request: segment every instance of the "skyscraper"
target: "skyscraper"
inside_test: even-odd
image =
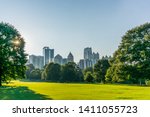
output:
[[[62,66],[63,65],[67,64],[67,58],[63,58],[62,62]]]
[[[30,55],[29,58],[29,64],[34,64],[32,65],[36,68],[42,69],[44,65],[44,57],[42,56]]]
[[[49,49],[50,57],[50,62],[54,62],[54,49]]]
[[[80,59],[79,63],[78,64],[80,69],[84,69],[84,59]]]
[[[92,48],[90,47],[88,47],[84,49],[84,59],[88,59],[91,60],[92,58]]]
[[[71,52],[70,52],[67,58],[67,61],[70,62],[74,62],[74,58]]]
[[[96,64],[99,59],[99,53],[95,53],[93,52],[92,54],[92,48],[90,47],[88,47],[84,49],[84,68],[91,67],[92,67]]]
[[[92,61],[92,65],[94,66],[97,62],[99,59],[99,53],[97,52],[98,53],[93,52]]]
[[[50,47],[44,47],[43,50],[44,61],[44,65],[48,64],[49,62],[50,55],[49,48]]]
[[[62,65],[63,59],[61,55],[57,54],[54,59],[54,62],[59,64]]]
[[[50,62],[54,62],[54,49],[50,49],[49,47],[44,47],[43,50],[44,61],[44,65],[48,64]]]

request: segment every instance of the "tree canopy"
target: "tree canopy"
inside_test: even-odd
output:
[[[68,63],[63,66],[62,65],[62,69],[61,76],[62,74],[61,81],[62,82],[80,82],[84,81],[83,76],[83,74],[80,68],[73,62],[68,62]]]
[[[106,78],[107,76],[107,81],[112,81],[116,82],[121,81],[131,81],[134,83],[141,82],[142,79],[150,79],[150,23],[146,23],[142,25],[134,28],[128,31],[127,32],[122,38],[122,40],[119,46],[117,52],[116,50],[111,61],[111,66],[107,72]]]
[[[26,67],[25,64],[27,60],[26,59],[26,55],[24,49],[25,44],[24,39],[23,39],[18,31],[12,25],[5,23],[1,22],[3,23],[0,23],[0,87],[2,84],[2,82],[7,82],[7,80],[20,78],[24,78],[25,76],[25,71]]]
[[[109,62],[109,58],[107,56],[105,57],[101,57],[103,58],[99,60],[94,66],[94,70],[95,80],[98,82],[105,83],[105,77],[107,70],[110,66]]]
[[[60,81],[61,67],[59,64],[55,63],[52,63],[52,62],[48,64],[43,72],[45,73],[45,79],[47,80],[54,81],[58,81],[56,82]]]

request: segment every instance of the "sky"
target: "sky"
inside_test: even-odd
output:
[[[38,55],[42,55],[42,49],[45,45],[55,49],[55,55],[58,54],[62,55],[65,58],[71,51],[74,56],[76,62],[83,58],[83,49],[86,47],[92,47],[93,52],[99,52],[100,57],[107,55],[112,55],[118,47],[121,41],[121,37],[126,33],[126,31],[140,25],[150,21],[150,0],[0,0],[0,22],[6,22],[12,24],[20,33],[25,40],[26,44],[25,50],[30,56],[31,54]]]

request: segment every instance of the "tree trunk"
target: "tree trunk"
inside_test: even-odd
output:
[[[142,82],[140,78],[140,87],[142,84]]]

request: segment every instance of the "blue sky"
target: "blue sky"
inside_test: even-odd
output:
[[[83,58],[83,49],[86,47],[92,47],[93,51],[100,53],[100,56],[107,55],[112,55],[115,50],[116,50],[118,46],[121,41],[121,37],[125,34],[126,31],[134,27],[150,21],[150,10],[149,3],[150,5],[150,0],[0,0],[0,21],[7,22],[13,25],[18,29],[21,34],[25,39],[26,43],[26,52],[29,54],[42,55],[42,49],[45,45],[55,49],[55,55],[59,53],[65,58],[71,50],[75,58],[75,61],[77,61],[81,58]]]

